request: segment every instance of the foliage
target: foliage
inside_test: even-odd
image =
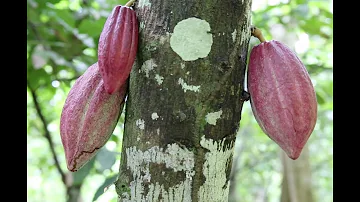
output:
[[[64,154],[59,133],[59,119],[67,94],[77,78],[92,64],[97,61],[97,44],[104,23],[112,8],[118,4],[125,4],[126,0],[28,0],[27,43],[27,57],[28,89],[27,93],[28,173],[28,201],[66,201],[66,186],[62,180],[61,172],[68,176]],[[316,201],[332,201],[332,162],[332,111],[333,107],[332,96],[332,11],[330,7],[331,1],[318,1],[303,0],[289,1],[283,0],[279,1],[253,0],[253,23],[262,29],[267,39],[277,39],[285,42],[295,49],[308,68],[314,83],[319,103],[319,118],[315,130],[308,143],[310,153]],[[236,177],[238,181],[237,190],[243,202],[255,201],[256,197],[262,190],[270,201],[278,201],[280,196],[281,166],[278,147],[262,133],[252,115],[248,101],[244,106],[235,154],[235,158],[238,159]],[[124,115],[122,115],[113,136],[92,162],[83,171],[72,175],[75,184],[81,185],[81,195],[84,201],[116,201],[117,196],[115,190],[111,185],[117,174],[119,166]],[[259,42],[251,39],[250,48]],[[53,152],[49,143],[53,144]],[[102,194],[105,187],[109,188]]]

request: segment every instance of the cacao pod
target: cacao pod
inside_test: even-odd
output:
[[[127,90],[127,82],[122,85],[120,90],[111,95],[106,92],[104,87],[104,83],[99,72],[98,64],[96,63],[88,68],[83,75],[78,78],[73,86],[70,90],[66,99],[62,112],[60,122],[60,134],[65,153],[67,163],[67,167],[70,171],[75,172],[88,162],[108,140],[112,134],[117,123],[125,102],[125,98]]]
[[[248,89],[250,96],[251,107],[256,120],[265,134],[266,134],[284,150],[288,157],[294,160],[298,158],[303,148],[314,129],[317,118],[317,103],[315,91],[306,68],[302,62],[292,50],[284,44],[275,40],[263,42],[253,47],[250,54],[247,79]]]
[[[138,43],[138,24],[134,10],[130,7],[126,6],[116,6],[112,11],[111,15],[107,18],[99,39],[98,50],[98,62],[101,74],[104,81],[104,85],[106,90],[109,94],[118,91],[122,84],[126,82],[129,75],[136,56]]]

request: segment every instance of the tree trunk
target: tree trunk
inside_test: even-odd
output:
[[[81,197],[81,186],[72,186],[67,188],[67,202],[81,202],[83,201]]]
[[[250,39],[251,0],[227,0],[219,1],[211,0],[185,1],[171,0],[139,0],[135,6],[140,26],[138,55],[130,76],[120,170],[116,188],[120,201],[148,202],[155,201],[224,201],[228,202],[229,182],[234,144],[240,119],[243,102],[246,97],[243,90],[249,39]]]
[[[282,155],[283,171],[284,175],[282,183],[281,202],[313,202],[312,190],[311,181],[311,170],[309,162],[309,153],[308,148],[306,144],[299,158],[295,161],[289,159],[283,151],[281,155]]]

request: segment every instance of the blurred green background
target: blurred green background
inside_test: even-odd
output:
[[[104,22],[114,6],[127,2],[122,0],[28,0],[27,35],[28,81],[27,98],[27,122],[28,202],[66,202],[70,195],[85,202],[96,201],[101,202],[116,201],[117,197],[114,186],[110,186],[118,173],[121,149],[124,115],[122,115],[113,135],[93,160],[77,173],[69,173],[66,168],[65,158],[59,132],[59,117],[68,92],[75,81],[89,66],[97,61],[97,44]],[[309,171],[305,175],[311,177],[309,184],[314,202],[333,202],[333,61],[333,19],[332,0],[253,0],[252,9],[252,23],[263,30],[266,40],[276,39],[283,42],[296,52],[308,69],[317,94],[318,104],[318,118],[316,126],[306,146],[303,161],[307,162]],[[263,133],[257,124],[251,111],[250,102],[245,102],[234,154],[231,191],[229,201],[250,202],[280,202],[282,191],[282,180],[284,175],[282,153],[278,146]],[[260,42],[252,36],[249,50]],[[304,175],[301,172],[295,175]]]

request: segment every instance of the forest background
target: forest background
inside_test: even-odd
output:
[[[69,90],[79,76],[92,64],[97,61],[97,46],[99,37],[106,19],[115,5],[126,4],[124,0],[28,0],[27,29],[27,143],[28,202],[42,201],[65,202],[68,194],[64,178],[69,174],[66,165],[64,152],[59,133],[59,122],[62,108]],[[333,33],[333,16],[332,1],[326,0],[252,0],[252,24],[262,29],[266,40],[275,39],[281,41],[294,50],[307,67],[316,91],[318,103],[318,119],[315,129],[299,159],[308,167],[308,172],[296,172],[295,174],[310,180],[307,186],[311,190],[312,202],[333,202]],[[244,202],[281,202],[284,168],[285,164],[290,162],[283,159],[283,151],[262,132],[255,120],[250,107],[250,103],[246,102],[243,107],[241,128],[238,132],[237,141],[235,148],[229,201]],[[115,180],[119,168],[124,116],[123,113],[111,138],[90,163],[74,175],[72,186],[78,186],[79,196],[84,201],[96,201],[101,202],[116,201],[117,197],[114,186],[109,186]],[[255,45],[259,43],[257,39],[251,37],[249,51]]]

